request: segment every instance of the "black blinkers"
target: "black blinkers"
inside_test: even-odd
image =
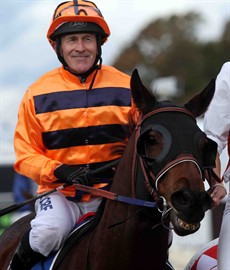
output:
[[[175,111],[165,111],[152,115],[144,120],[141,126],[140,135],[137,141],[136,149],[137,151],[137,155],[144,159],[151,167],[152,172],[156,175],[164,168],[166,164],[172,161],[182,154],[190,154],[196,159],[202,171],[207,168],[214,168],[217,150],[217,146],[215,142],[208,138],[206,135],[198,126],[195,119],[188,114]]]

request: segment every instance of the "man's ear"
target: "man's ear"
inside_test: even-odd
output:
[[[55,51],[56,53],[57,51],[57,42],[56,41],[52,41],[51,45],[52,47]]]

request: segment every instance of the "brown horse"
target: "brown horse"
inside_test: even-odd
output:
[[[201,93],[197,95],[182,107],[176,105],[169,101],[157,101],[155,96],[142,84],[137,71],[134,71],[131,80],[131,91],[132,97],[141,114],[139,121],[132,133],[128,142],[112,183],[110,192],[129,197],[129,203],[110,200],[105,200],[104,208],[99,223],[82,235],[53,269],[108,270],[161,270],[168,269],[166,265],[169,245],[169,233],[172,227],[179,236],[187,235],[197,231],[206,211],[211,205],[211,199],[204,187],[205,174],[211,182],[211,168],[214,164],[216,147],[197,126],[195,118],[204,113],[208,106],[214,94],[214,82],[212,81]],[[31,216],[27,216],[17,222],[7,229],[0,239],[0,269],[6,269],[22,234],[28,229]],[[135,198],[143,202],[145,206],[132,204]],[[147,207],[149,201],[156,203],[156,207]]]

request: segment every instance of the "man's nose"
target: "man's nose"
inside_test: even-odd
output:
[[[78,40],[76,43],[75,48],[75,50],[80,51],[84,51],[85,49],[84,42],[82,40]]]

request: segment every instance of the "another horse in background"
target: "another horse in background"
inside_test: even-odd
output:
[[[115,174],[110,190],[111,192],[127,199],[127,204],[122,201],[106,200],[92,221],[94,226],[81,235],[72,245],[61,259],[57,260],[51,269],[110,270],[160,270],[169,269],[167,265],[170,229],[182,236],[194,233],[199,229],[201,221],[205,215],[205,211],[211,207],[211,198],[204,188],[205,174],[211,179],[210,168],[215,165],[216,146],[198,127],[195,118],[204,113],[208,106],[214,94],[214,85],[213,81],[200,93],[183,106],[178,106],[169,101],[157,101],[156,97],[142,84],[137,71],[133,71],[131,82],[131,91],[132,97],[141,114],[139,120],[130,137],[124,153]],[[29,216],[20,220],[7,229],[0,239],[0,269],[6,270],[21,236],[29,227],[29,221],[33,217]]]

